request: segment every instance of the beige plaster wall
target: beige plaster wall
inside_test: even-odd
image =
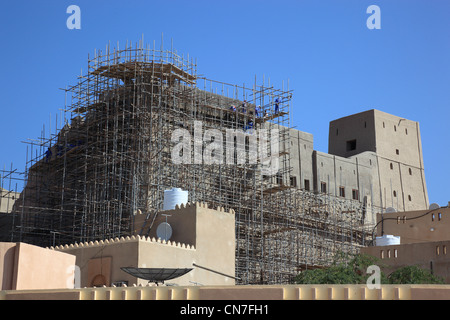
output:
[[[0,291],[0,300],[28,300],[32,299],[49,300],[176,300],[254,300],[262,301],[267,300],[450,300],[450,285],[383,285],[378,289],[370,289],[365,285],[357,285],[343,284],[341,285],[287,285],[253,286],[183,286],[175,287],[171,286],[145,287],[92,288],[80,289],[25,291]],[[271,309],[269,305],[269,314]]]
[[[190,204],[179,209],[162,211],[155,220],[154,226],[149,234],[153,238],[157,238],[156,229],[159,224],[166,221],[171,225],[173,231],[170,241],[173,243],[182,243],[195,246],[195,254],[190,254],[188,260],[181,251],[177,251],[179,255],[160,252],[156,256],[164,260],[166,264],[182,262],[181,266],[191,267],[193,263],[234,277],[235,273],[235,221],[234,212],[227,212],[220,208],[217,210],[209,209],[206,204],[199,204]],[[180,279],[183,281],[188,278],[193,281],[205,284],[234,284],[234,280],[199,268],[194,268],[196,269]]]
[[[15,262],[15,251],[16,243],[4,242],[0,242],[0,288],[3,290],[10,290],[14,287],[12,287],[14,268]]]
[[[362,253],[366,253],[381,259],[381,263],[387,266],[385,269],[388,274],[401,266],[417,265],[432,272],[436,275],[443,277],[447,283],[450,283],[450,237],[448,231],[450,227],[450,208],[446,207],[433,210],[421,210],[415,211],[386,213],[377,215],[377,234],[400,236],[400,245],[380,246],[373,246],[360,249]]]
[[[428,270],[435,275],[443,278],[448,285],[450,282],[450,241],[438,241],[434,242],[411,243],[402,245],[381,246],[377,246],[362,248],[361,252],[377,257],[381,259],[381,263],[384,267],[385,273],[389,274],[394,271],[399,267],[416,265],[423,269]]]
[[[139,259],[139,263],[138,267],[145,268],[194,268],[192,264],[196,260],[199,253],[196,249],[185,247],[182,245],[177,246],[176,244],[159,242],[155,241],[151,242],[147,241],[139,241],[139,247],[138,251]],[[187,274],[178,278],[166,281],[169,283],[174,283],[178,285],[193,285],[189,282],[199,282],[198,271],[196,270],[192,270]],[[130,283],[134,283],[146,285],[149,281],[141,279],[135,279],[135,281]]]
[[[23,243],[17,243],[15,255],[15,268],[13,284],[13,288],[17,290],[26,289],[43,289],[66,288],[73,284],[74,272],[72,268],[75,264],[75,256],[66,253],[58,252],[43,248]]]
[[[305,180],[309,181],[310,190],[313,191],[313,180],[314,176],[313,173],[312,154],[314,150],[313,141],[313,135],[309,133],[304,132],[294,129],[289,129],[291,145],[289,149],[290,155],[290,164],[292,168],[291,175],[296,178],[297,188],[305,189]]]
[[[129,281],[129,283],[136,283],[135,278],[119,269],[122,267],[136,266],[138,261],[138,243],[137,239],[110,239],[110,240],[90,242],[90,243],[73,244],[54,248],[58,251],[66,252],[76,256],[76,265],[80,268],[81,282],[81,287],[88,287],[92,286],[92,280],[99,274],[105,276],[107,287],[116,281]],[[103,264],[103,267],[98,274],[99,264]],[[90,261],[95,260],[95,263]]]
[[[401,244],[413,243],[431,241],[443,241],[450,240],[450,236],[448,231],[450,228],[450,208],[447,207],[434,210],[421,210],[405,212],[398,212],[379,214],[377,216],[377,221],[381,221],[381,218],[384,217],[383,222],[378,224],[377,229],[377,234],[381,235],[382,231],[386,234],[400,236]]]
[[[0,265],[2,289],[22,290],[27,289],[52,289],[73,287],[74,283],[74,274],[75,256],[65,253],[55,251],[24,243],[0,243]]]
[[[99,268],[107,280],[106,287],[118,281],[127,281],[129,285],[134,284],[147,284],[147,280],[137,279],[119,268],[124,267],[159,268],[191,268],[195,269],[183,276],[168,282],[180,285],[191,285],[195,283],[211,285],[234,285],[235,265],[235,221],[234,212],[227,212],[220,208],[217,210],[209,209],[206,204],[199,203],[178,207],[177,209],[160,212],[148,237],[138,235],[125,238],[61,246],[54,249],[76,255],[76,264],[80,267],[81,275],[81,287],[92,287],[92,279],[97,275]],[[167,219],[164,215],[168,215],[167,222],[173,227],[173,233],[171,238],[167,243],[156,238],[156,227]],[[142,231],[138,224],[144,224],[146,215],[142,214],[135,216],[136,233]],[[193,266],[194,263],[203,267],[231,276],[229,277]],[[101,270],[100,264],[105,265]],[[146,230],[143,234],[147,234]]]
[[[227,212],[220,208],[215,210],[199,207],[197,211],[197,244],[196,249],[199,253],[197,257],[196,264],[209,268],[228,275],[235,276],[235,221],[234,212]],[[202,279],[209,279],[204,284],[217,284],[234,285],[235,281],[231,278],[212,273],[208,271],[199,270],[199,282],[202,283]]]

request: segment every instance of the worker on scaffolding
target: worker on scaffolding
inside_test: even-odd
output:
[[[246,113],[247,107],[247,103],[245,99],[242,105],[242,109],[241,107],[242,111],[240,112],[245,113]]]
[[[52,152],[50,148],[48,148],[48,149],[45,153],[45,162],[49,162],[47,161],[51,160],[52,154]]]
[[[260,106],[259,104],[256,108],[255,106],[255,117],[258,118],[259,118],[260,110]]]
[[[277,114],[278,114],[279,110],[279,104],[280,102],[278,98],[276,98],[275,101],[275,108],[274,113]]]
[[[231,105],[230,110],[232,111],[236,111],[236,107],[233,105]]]
[[[253,121],[250,119],[249,119],[246,126],[244,126],[244,132],[247,132],[247,130],[250,130],[250,133],[252,133],[251,131],[253,128]]]

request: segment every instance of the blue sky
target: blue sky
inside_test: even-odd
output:
[[[2,4],[0,15],[1,58],[0,101],[0,166],[9,168],[11,164],[20,171],[25,170],[26,146],[22,141],[40,136],[44,124],[53,123],[59,109],[64,107],[64,92],[59,89],[76,83],[78,74],[86,72],[88,54],[93,54],[95,49],[104,48],[108,42],[124,44],[128,41],[138,42],[143,34],[145,42],[159,46],[163,37],[165,48],[172,46],[181,54],[192,56],[197,60],[198,72],[211,79],[234,84],[253,84],[255,79],[269,79],[278,88],[289,81],[289,88],[293,90],[291,125],[300,130],[312,133],[316,150],[328,152],[328,127],[331,120],[373,108],[420,122],[426,177],[430,201],[445,206],[450,199],[450,170],[448,165],[450,157],[450,108],[450,1],[400,0],[379,1],[351,0],[245,0],[211,1],[202,0],[180,1],[51,0],[31,1],[17,0]],[[66,27],[67,7],[74,4],[81,8],[81,30],[70,30]],[[366,8],[375,4],[381,8],[381,30],[368,30]]]

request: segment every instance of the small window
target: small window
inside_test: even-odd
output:
[[[356,150],[356,140],[350,140],[346,142],[346,150],[349,151]]]
[[[446,245],[443,245],[443,254],[446,255],[447,254],[447,250]]]
[[[436,255],[440,255],[440,250],[439,246],[436,246]]]
[[[385,122],[383,122],[383,128],[385,128]]]
[[[327,186],[326,182],[321,182],[321,192],[323,193],[327,193]]]
[[[396,125],[394,125],[394,130],[396,133]]]
[[[359,191],[355,189],[352,189],[352,199],[355,200],[359,200]]]
[[[306,191],[310,191],[310,183],[308,179],[305,179],[304,182],[304,188]]]
[[[365,120],[364,124],[364,128],[367,128],[367,122]]]
[[[384,250],[381,250],[380,253],[380,258],[383,259],[384,259]]]
[[[408,200],[411,201],[412,197],[411,199],[411,195],[408,195]]]
[[[405,134],[408,135],[408,131],[406,127],[405,130]]]
[[[410,167],[409,169],[408,172],[409,170],[409,175],[412,175],[412,169]]]
[[[438,216],[438,221],[441,221],[442,215],[439,211]]]
[[[341,197],[345,197],[345,187],[341,186],[339,188],[339,196]]]
[[[393,196],[396,197],[397,195],[396,191],[394,189],[393,194]]]
[[[282,185],[283,183],[282,175],[281,174],[277,174],[276,177],[276,182],[278,185]]]
[[[397,258],[398,256],[398,250],[396,249],[394,249],[394,258]]]
[[[399,155],[399,149],[396,149],[396,155]]]
[[[297,187],[297,180],[295,176],[291,176],[290,179],[290,185],[293,187]]]
[[[393,170],[393,163],[390,163],[390,169]]]
[[[339,132],[337,128],[336,131],[336,136],[338,136]]]
[[[401,219],[400,216],[397,216],[397,224],[399,224]]]
[[[435,216],[434,212],[431,216],[433,222],[435,220]]]

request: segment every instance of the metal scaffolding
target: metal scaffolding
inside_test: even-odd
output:
[[[104,51],[98,50],[88,61],[88,73],[79,77],[77,85],[66,88],[66,105],[49,138],[44,130],[40,139],[30,140],[26,171],[26,185],[13,211],[21,216],[21,225],[14,227],[12,234],[15,240],[48,246],[126,236],[140,226],[134,226],[134,216],[138,211],[147,214],[147,226],[151,226],[162,209],[164,190],[176,187],[189,191],[189,202],[207,202],[212,209],[219,206],[236,211],[236,275],[245,283],[289,283],[300,270],[310,267],[328,265],[335,251],[355,252],[372,237],[361,220],[365,207],[363,203],[299,189],[290,181],[290,102],[293,92],[287,88],[278,89],[265,82],[248,87],[223,83],[197,76],[197,65],[192,58],[180,56],[176,51],[146,46],[142,41],[134,45],[127,43],[124,49],[108,47]],[[254,143],[278,161],[276,174],[267,173],[267,159],[259,157],[253,162]],[[182,164],[174,160],[174,148],[183,138],[172,136],[177,128],[194,138],[194,143],[185,145],[175,156],[185,160]],[[232,146],[231,163],[219,160]],[[226,141],[227,131],[244,134],[242,140],[238,134]],[[255,134],[264,130],[268,135],[268,140]],[[278,150],[270,143],[275,139],[280,142]],[[210,155],[212,160],[205,164],[205,155]],[[217,134],[217,130],[222,134],[223,140]]]

